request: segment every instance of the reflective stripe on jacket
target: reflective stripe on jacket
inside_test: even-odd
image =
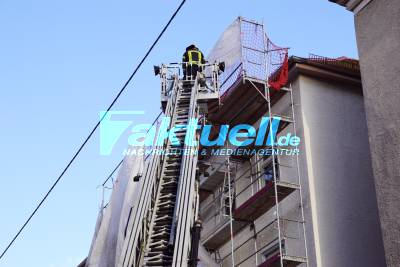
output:
[[[191,64],[201,64],[202,60],[202,53],[200,51],[196,50],[190,50],[186,53],[188,53],[188,63]]]

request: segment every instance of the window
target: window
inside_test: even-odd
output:
[[[274,179],[273,165],[272,161],[264,167],[264,180],[267,182],[273,181]],[[276,176],[277,180],[279,178],[279,174],[278,161],[276,157],[275,158],[275,166]]]
[[[262,253],[261,251],[262,258],[264,262],[268,261],[272,263],[279,259],[279,257],[278,257],[280,252],[279,249],[279,241],[277,240],[278,241],[274,244],[270,246],[265,250]],[[282,251],[284,251],[284,244],[282,241]]]

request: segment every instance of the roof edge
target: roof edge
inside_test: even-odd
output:
[[[330,2],[335,3],[344,7],[346,7],[347,10],[351,11],[356,14],[369,4],[372,0],[329,0]]]
[[[340,65],[340,59],[338,64],[330,64],[330,62],[322,62],[314,61],[311,59],[293,56],[291,56],[289,60],[289,74],[288,83],[292,82],[295,79],[300,75],[310,76],[319,79],[333,81],[331,82],[343,83],[362,88],[361,76],[359,68],[357,69],[353,69],[349,68],[345,65]],[[358,60],[351,59],[347,59],[357,63],[358,66]]]

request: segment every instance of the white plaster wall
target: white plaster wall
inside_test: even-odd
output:
[[[312,219],[314,227],[316,254],[318,266],[329,267],[344,266],[354,267],[361,266],[384,266],[379,246],[381,244],[377,208],[370,157],[363,99],[360,91],[306,77],[300,76],[299,83],[301,103],[302,125],[304,133],[303,144],[305,148],[312,214]]]
[[[335,267],[340,266],[385,266],[382,262],[380,234],[377,210],[366,127],[365,114],[361,90],[301,76],[292,83],[296,123],[296,131],[301,140],[299,162],[305,220],[309,266]],[[280,203],[281,217],[299,218],[299,199],[296,192]],[[297,174],[294,168],[281,166],[279,171],[282,180],[297,183]],[[234,247],[238,246],[254,234],[248,226],[235,236]],[[274,208],[255,221],[256,229],[260,229],[274,218]],[[288,94],[273,107],[273,112],[277,114],[286,114],[288,109]],[[279,156],[279,163],[288,166],[296,166],[295,156]],[[286,246],[293,254],[302,253],[299,242],[292,242]],[[236,256],[236,262],[255,250],[247,246]],[[230,253],[230,242],[226,242],[219,250],[221,258]],[[259,239],[258,245],[270,241],[273,236],[278,234],[268,231],[269,235]],[[280,135],[284,135],[288,132],[294,132],[293,125],[289,125]],[[239,205],[246,198],[237,200]],[[237,190],[244,185],[237,184]]]

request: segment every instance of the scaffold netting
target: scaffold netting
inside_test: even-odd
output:
[[[264,37],[266,38],[268,62],[268,82],[269,86],[277,90],[281,88],[287,83],[288,77],[288,48],[279,47],[272,43],[268,37]]]
[[[268,81],[268,85],[272,88],[278,90],[286,84],[288,76],[288,49],[279,47],[273,44],[265,34],[263,25],[240,17],[233,22],[222,34],[207,58],[209,62],[224,61],[226,66],[226,71],[220,75],[220,89],[222,96],[222,100],[230,89],[240,80],[244,78],[249,78],[260,81]]]

